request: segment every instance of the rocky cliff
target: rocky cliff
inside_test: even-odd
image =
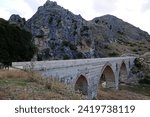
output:
[[[82,40],[85,39],[89,40],[93,37],[92,36],[89,31],[88,22],[83,19],[80,15],[74,15],[74,14],[58,5],[57,4],[56,2],[47,1],[44,5],[38,8],[38,10],[32,18],[28,20],[25,26],[28,30],[32,32],[35,44],[37,45],[39,49],[38,58],[41,59],[50,59],[48,58],[57,59],[65,59],[82,58],[86,57],[85,58],[91,57],[93,56],[91,52],[90,51],[91,48],[87,48],[89,49],[81,52]]]
[[[103,37],[105,37],[105,40],[108,40],[109,42],[113,42],[118,40],[119,38],[123,38],[123,39],[128,41],[130,40],[134,41],[135,40],[140,40],[138,41],[145,40],[150,41],[150,36],[147,32],[143,31],[140,29],[116,17],[111,15],[105,15],[105,16],[94,18],[91,22],[96,26],[94,27],[98,26],[102,26],[103,30],[102,29]]]
[[[35,44],[38,48],[37,59],[39,60],[62,59],[69,59],[86,58],[99,57],[114,56],[118,56],[125,53],[134,53],[139,54],[144,52],[150,50],[149,46],[150,44],[150,35],[146,32],[116,17],[111,15],[107,15],[100,17],[94,18],[93,20],[89,21],[84,20],[80,15],[75,15],[66,9],[58,5],[54,2],[48,0],[43,6],[39,7],[37,11],[24,25],[25,29],[31,32],[33,36],[33,40]],[[16,18],[11,17],[10,20],[12,23]],[[142,50],[138,50],[140,46]],[[21,17],[19,21],[22,22]]]
[[[12,14],[10,18],[9,19],[9,24],[16,25],[21,28],[25,28],[24,27],[26,23],[26,22],[25,18],[22,18],[18,15],[13,14],[13,16]]]

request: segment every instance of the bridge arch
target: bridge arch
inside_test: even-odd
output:
[[[78,91],[84,95],[88,95],[88,82],[85,76],[84,75],[80,75],[75,83],[75,88],[74,86],[75,90],[75,91],[79,92]]]
[[[125,82],[125,81],[128,77],[127,67],[124,61],[121,63],[119,74],[119,82],[121,83]]]
[[[103,68],[101,72],[101,74],[99,82],[100,88],[115,88],[115,75],[113,70],[111,64],[109,64],[107,63]]]

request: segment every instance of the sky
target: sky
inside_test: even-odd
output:
[[[102,16],[108,14],[114,15],[119,18],[124,20],[124,21],[128,22],[141,29],[147,31],[150,35],[150,0],[51,0],[57,2],[57,4],[71,11],[72,12],[77,15],[80,14],[84,19],[88,20],[92,20],[93,18]],[[38,7],[43,5],[47,0],[0,0],[0,18],[4,18],[4,19],[8,20],[11,15],[14,14],[18,14],[22,17],[26,18],[27,19],[31,18],[36,11],[37,11]]]

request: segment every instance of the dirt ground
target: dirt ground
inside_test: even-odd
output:
[[[126,90],[122,89],[124,90],[119,90],[117,91],[113,90],[109,90],[105,89],[107,90],[99,90],[98,97],[98,99],[103,100],[150,100],[150,96],[148,96],[141,94]]]

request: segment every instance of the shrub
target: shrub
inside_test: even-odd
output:
[[[142,64],[138,58],[136,58],[134,62],[135,66],[140,69],[142,68]]]
[[[107,44],[106,46],[105,44],[104,49],[110,49],[110,48]]]
[[[142,51],[141,47],[140,49],[139,47],[138,51]]]
[[[89,36],[88,32],[89,28],[88,26],[83,26],[81,30],[81,36],[89,37]]]
[[[120,55],[116,52],[113,52],[108,54],[110,57],[116,57]]]
[[[117,31],[118,34],[123,35],[124,33],[125,32],[119,31]]]
[[[50,16],[49,23],[50,24],[51,24],[53,20],[52,16],[51,18]]]
[[[71,44],[70,43],[69,48],[72,50],[77,50],[77,47],[75,45]]]
[[[139,83],[142,84],[150,84],[150,78],[145,77],[144,79],[139,80]]]
[[[61,43],[65,46],[68,47],[72,50],[76,50],[77,48],[77,47],[68,41],[65,40]]]
[[[77,59],[81,59],[85,57],[84,56],[83,53],[79,52],[77,54]]]
[[[66,53],[63,57],[64,61],[65,60],[71,59],[70,58]]]
[[[132,51],[134,52],[138,52],[137,49],[133,49]]]
[[[88,39],[86,41],[85,39],[87,46],[88,44],[89,48],[92,43],[92,40]]]
[[[63,40],[62,43],[64,46],[68,47],[69,45],[69,41]]]

